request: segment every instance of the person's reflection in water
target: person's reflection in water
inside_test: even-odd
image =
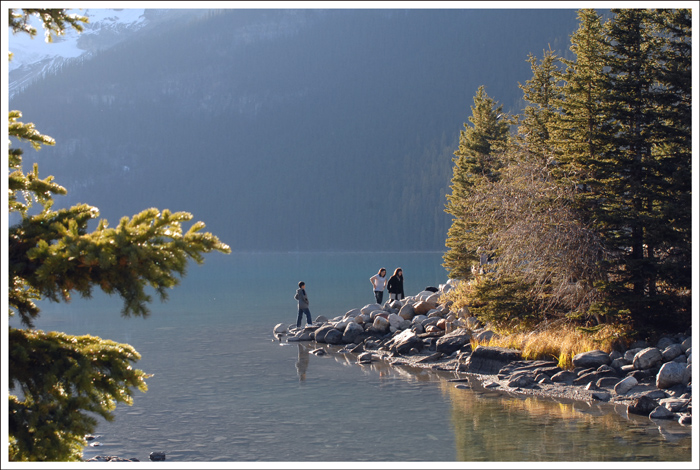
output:
[[[298,342],[298,359],[296,363],[296,367],[300,382],[301,381],[305,381],[306,377],[306,372],[308,367],[309,361],[309,352],[307,348]]]

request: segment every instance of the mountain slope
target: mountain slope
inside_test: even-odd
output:
[[[43,174],[52,174],[70,191],[63,203],[87,202],[96,205],[111,222],[150,206],[190,211],[233,248],[243,250],[442,250],[450,218],[443,212],[458,135],[471,112],[472,97],[481,84],[511,112],[521,105],[518,84],[530,78],[527,53],[540,54],[544,48],[568,49],[568,36],[577,26],[574,10],[221,10],[150,28],[46,77],[12,97],[10,108],[22,110],[26,118],[57,140],[57,145],[36,154]]]

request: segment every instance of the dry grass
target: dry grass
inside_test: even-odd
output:
[[[478,345],[503,347],[517,349],[521,351],[524,359],[531,360],[556,360],[560,368],[569,369],[573,368],[572,363],[573,357],[580,353],[595,350],[601,350],[609,353],[613,350],[613,346],[624,337],[624,332],[619,329],[609,325],[603,326],[594,332],[583,331],[571,325],[561,325],[527,333],[519,332],[510,333],[502,332],[496,337],[487,342],[479,343],[473,340],[472,349]]]

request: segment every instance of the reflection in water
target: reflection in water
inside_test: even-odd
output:
[[[296,364],[296,368],[299,379],[302,382],[306,380],[306,373],[308,368],[309,362],[309,349],[304,345],[297,343],[298,347],[298,358]]]
[[[644,417],[634,416],[620,416],[612,405],[560,401],[513,395],[483,389],[477,380],[472,380],[472,390],[456,389],[453,382],[441,381],[440,387],[452,402],[452,423],[454,427],[458,460],[467,461],[691,461],[691,431],[673,422],[661,425]]]

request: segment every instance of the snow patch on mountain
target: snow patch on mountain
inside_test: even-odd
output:
[[[39,19],[32,15],[30,23],[38,31],[34,38],[25,33],[14,34],[9,31],[8,49],[14,56],[8,64],[10,96],[26,84],[59,66],[66,60],[88,55],[103,48],[112,46],[128,36],[123,33],[136,31],[149,23],[146,18],[144,9],[86,9],[84,10],[68,10],[68,14],[76,14],[88,17],[89,23],[83,25],[83,32],[79,33],[71,27],[67,27],[64,35],[53,37],[53,43],[46,44],[43,28]]]

